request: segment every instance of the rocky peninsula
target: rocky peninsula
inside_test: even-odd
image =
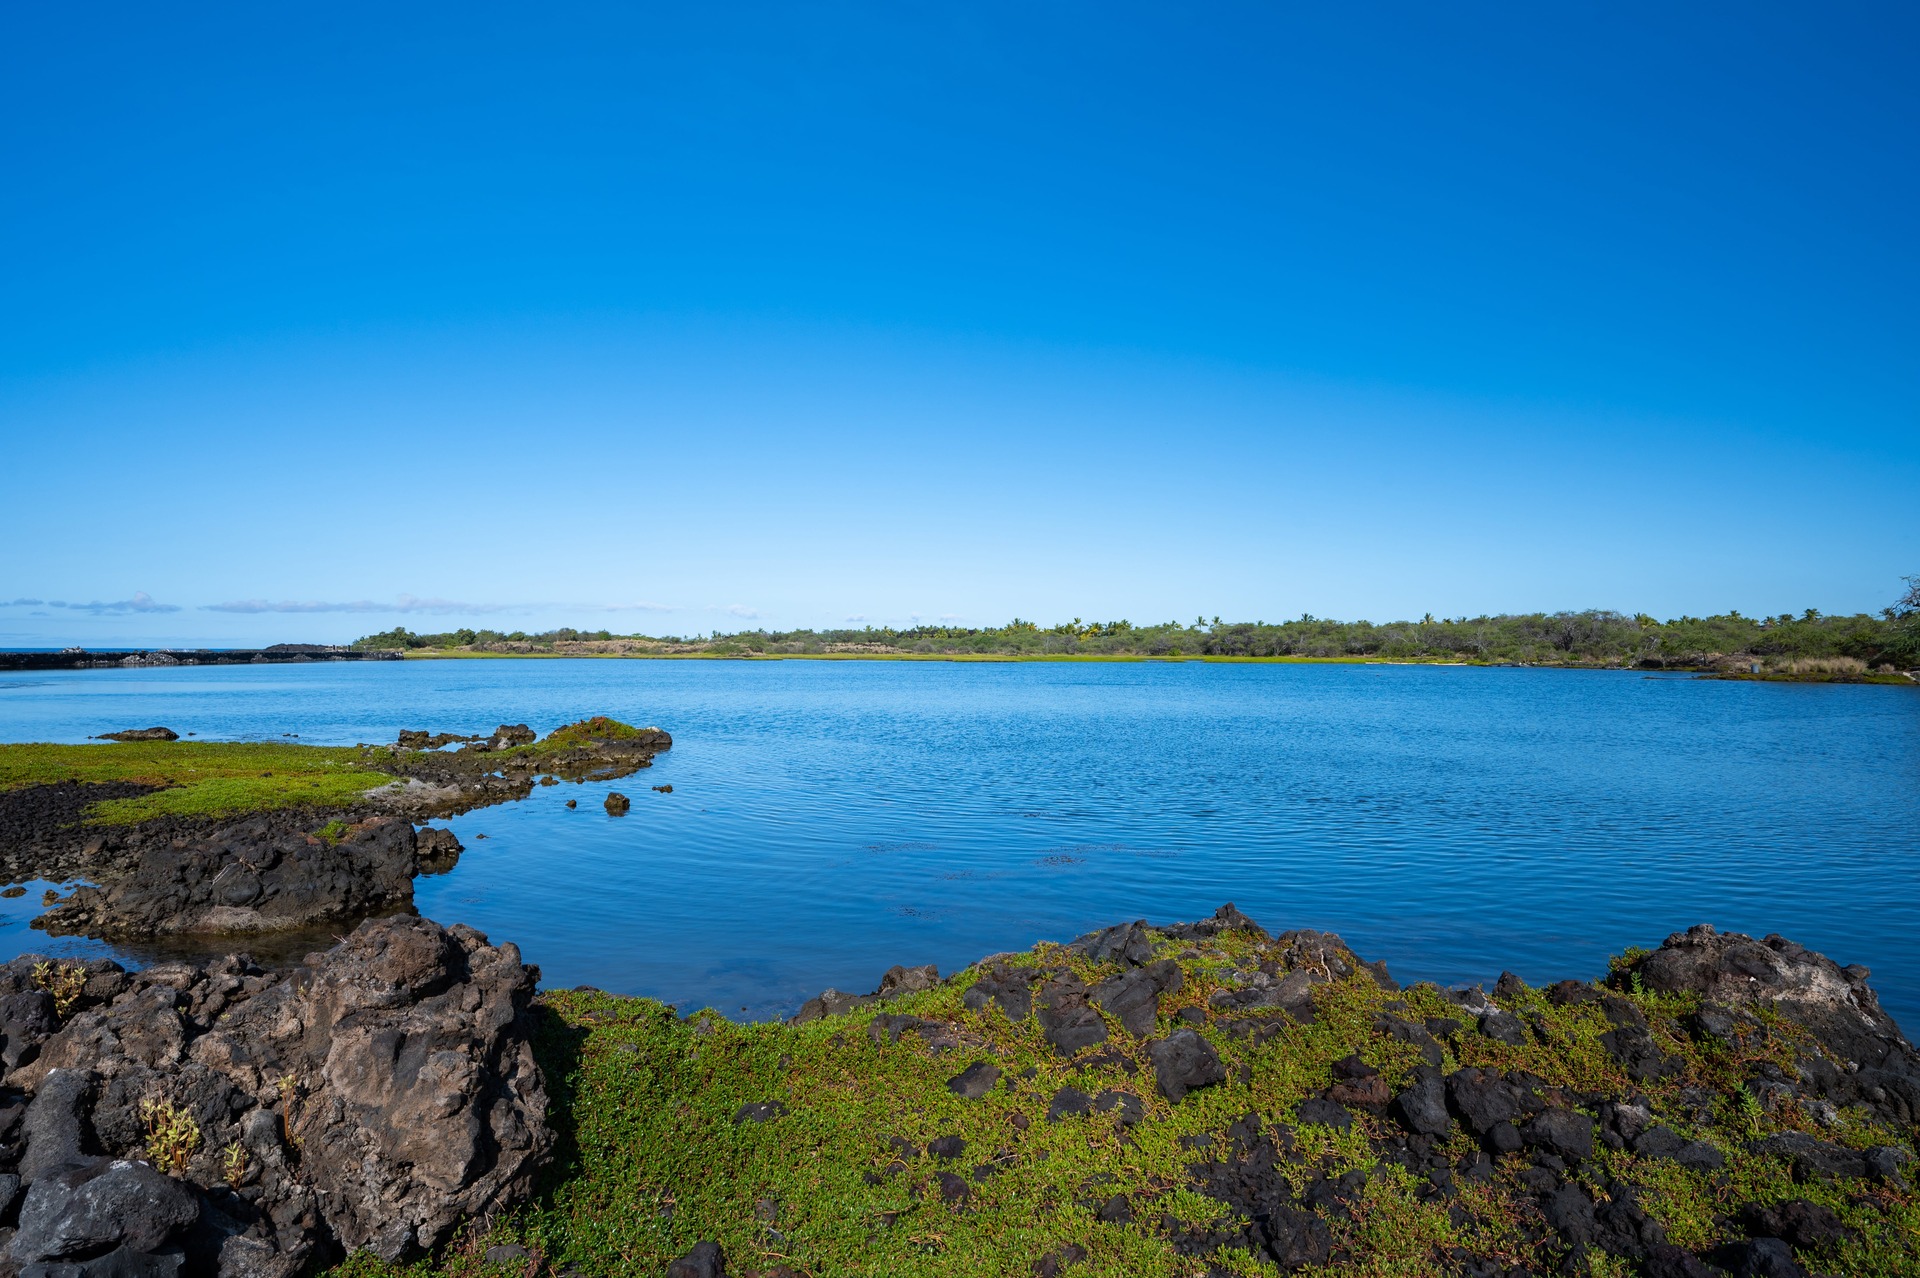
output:
[[[490,734],[466,736],[403,730],[395,744],[349,748],[185,741],[164,727],[116,734],[122,745],[0,746],[0,872],[16,882],[31,878],[82,882],[34,923],[54,935],[76,934],[119,941],[284,933],[410,908],[414,876],[448,869],[462,849],[450,830],[419,823],[525,797],[538,784],[617,778],[645,768],[672,743],[668,733],[597,716],[557,729],[541,740],[526,725],[502,725]]]

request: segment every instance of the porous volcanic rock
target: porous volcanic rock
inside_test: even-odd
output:
[[[1799,1078],[1777,1082],[1801,1088],[1834,1105],[1864,1105],[1890,1124],[1920,1125],[1920,1055],[1886,1012],[1867,983],[1870,970],[1860,965],[1841,967],[1828,958],[1775,934],[1759,940],[1739,933],[1721,933],[1704,923],[1668,937],[1659,949],[1620,968],[1613,980],[1627,985],[1636,975],[1648,990],[1695,994],[1706,1000],[1695,1023],[1701,1035],[1730,1039],[1741,1033],[1744,1009],[1763,1004],[1807,1030],[1828,1051],[1828,1057],[1808,1057],[1799,1062]]]
[[[796,1015],[789,1020],[789,1024],[803,1024],[826,1016],[842,1014],[852,1009],[881,1003],[898,997],[932,988],[940,982],[937,966],[929,964],[910,967],[895,965],[884,973],[876,990],[868,995],[855,995],[831,988],[804,1003]]]
[[[165,964],[131,974],[108,962],[53,966],[68,1006],[6,1019],[7,1102],[0,1102],[0,1170],[25,1182],[18,1227],[0,1260],[34,1274],[217,1274],[224,1278],[291,1278],[360,1248],[392,1261],[444,1242],[458,1223],[522,1202],[552,1145],[544,1084],[531,1052],[529,1008],[537,977],[510,943],[494,947],[473,930],[409,917],[365,922],[342,943],[288,973],[269,974],[238,955],[204,965]],[[55,998],[41,987],[49,970],[31,956],[0,966],[0,1006]],[[157,1115],[191,1136],[166,1147],[151,1136]]]
[[[419,868],[414,827],[402,817],[372,816],[347,827],[335,838],[303,830],[288,814],[269,814],[221,827],[203,839],[152,840],[142,845],[131,871],[102,886],[81,886],[34,923],[54,935],[81,934],[125,941],[183,934],[242,934],[285,931],[411,904],[411,880]]]

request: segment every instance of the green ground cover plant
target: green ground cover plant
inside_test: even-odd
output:
[[[87,783],[121,782],[160,787],[147,794],[101,801],[87,808],[88,824],[127,825],[162,816],[220,817],[280,808],[349,806],[362,800],[367,791],[395,781],[357,748],[309,746],[291,743],[147,741],[93,744],[13,744],[0,749],[0,791],[68,781]]]
[[[654,1001],[581,990],[544,993],[538,1050],[553,1096],[563,1155],[538,1202],[510,1218],[478,1225],[445,1255],[400,1268],[356,1257],[336,1272],[358,1278],[441,1275],[657,1275],[700,1239],[720,1242],[733,1275],[1028,1275],[1037,1273],[1192,1278],[1209,1273],[1357,1278],[1463,1273],[1466,1256],[1547,1272],[1627,1277],[1639,1266],[1596,1250],[1576,1255],[1546,1225],[1526,1155],[1501,1154],[1485,1179],[1459,1178],[1445,1194],[1393,1156],[1406,1134],[1387,1114],[1357,1106],[1348,1130],[1301,1121],[1296,1107],[1330,1088],[1338,1062],[1356,1055],[1398,1090],[1427,1050],[1381,1031],[1382,1016],[1413,1024],[1466,1020],[1441,1038],[1444,1072],[1475,1065],[1523,1071],[1572,1097],[1647,1095],[1656,1121],[1723,1154],[1725,1166],[1707,1171],[1605,1145],[1565,1174],[1599,1202],[1630,1190],[1675,1243],[1697,1252],[1744,1237],[1733,1221],[1742,1207],[1803,1198],[1834,1211],[1848,1234],[1810,1257],[1830,1275],[1920,1275],[1920,1203],[1906,1183],[1798,1182],[1784,1158],[1752,1150],[1754,1137],[1796,1129],[1859,1148],[1912,1141],[1849,1111],[1824,1127],[1797,1105],[1758,1110],[1740,1099],[1756,1068],[1790,1066],[1811,1040],[1792,1024],[1763,1016],[1732,1046],[1688,1032],[1698,1000],[1625,991],[1675,1068],[1660,1079],[1634,1078],[1601,1038],[1614,1026],[1598,1002],[1559,1002],[1540,989],[1507,989],[1501,1001],[1528,1029],[1519,1043],[1487,1036],[1437,987],[1387,990],[1362,971],[1314,988],[1311,1024],[1276,1010],[1236,1019],[1218,1012],[1211,997],[1274,958],[1273,943],[1227,932],[1201,941],[1159,939],[1157,955],[1180,963],[1182,984],[1161,1001],[1154,1037],[1195,1021],[1220,1055],[1226,1080],[1172,1103],[1156,1089],[1147,1043],[1109,1018],[1107,1043],[1068,1059],[1053,1049],[1036,1024],[967,1003],[979,966],[933,989],[804,1024],[736,1024],[708,1011],[687,1018]],[[1354,1173],[1360,1187],[1324,1216],[1332,1244],[1326,1261],[1288,1272],[1248,1249],[1185,1255],[1176,1241],[1196,1229],[1241,1227],[1247,1220],[1202,1190],[1196,1169],[1225,1154],[1252,1116],[1287,1152],[1279,1170],[1293,1191]],[[1129,1126],[1112,1110],[1049,1120],[1050,1100],[1064,1087],[1132,1095],[1141,1119]],[[1054,945],[1011,960],[1096,982],[1117,970]],[[980,1060],[999,1068],[999,1081],[977,1100],[957,1095],[949,1081]],[[1435,1153],[1457,1167],[1483,1157],[1480,1144],[1456,1122]],[[901,1017],[932,1028],[900,1032]]]

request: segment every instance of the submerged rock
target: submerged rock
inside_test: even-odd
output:
[[[122,742],[153,741],[175,741],[179,739],[179,733],[160,725],[143,729],[127,730],[101,734],[98,739]]]

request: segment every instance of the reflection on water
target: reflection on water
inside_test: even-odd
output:
[[[1337,666],[744,662],[551,660],[86,671],[2,685],[0,738],[67,740],[153,722],[208,738],[298,736],[309,744],[391,740],[400,728],[471,731],[524,721],[541,732],[599,711],[675,735],[622,818],[601,808],[611,783],[564,784],[452,822],[469,849],[454,872],[416,884],[422,912],[517,942],[553,985],[589,984],[753,1016],[790,1008],[824,986],[867,990],[890,963],[938,962],[947,971],[979,956],[1133,917],[1191,919],[1230,899],[1269,926],[1334,929],[1403,978],[1489,981],[1505,966],[1532,980],[1599,974],[1607,954],[1699,921],[1757,933],[1779,931],[1847,962],[1867,962],[1890,1011],[1916,1026],[1920,1012],[1920,689],[1727,683],[1611,672]],[[38,887],[0,906],[0,943],[8,952],[84,946],[27,931]]]

